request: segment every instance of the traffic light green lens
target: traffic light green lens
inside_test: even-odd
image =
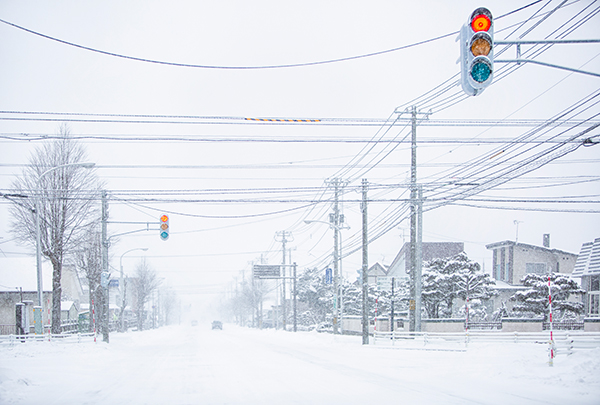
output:
[[[160,236],[162,237],[160,238],[167,239],[169,235],[168,232],[161,232]]]
[[[491,73],[491,68],[487,63],[483,62],[476,62],[472,67],[471,71],[471,75],[474,80],[479,83],[483,83],[490,77]]]

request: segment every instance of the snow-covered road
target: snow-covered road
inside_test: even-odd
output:
[[[47,342],[0,346],[0,404],[333,404],[398,403],[423,404],[600,404],[600,349],[557,358],[554,367],[548,367],[545,346],[532,344],[473,344],[465,351],[435,351],[413,350],[405,347],[361,346],[361,337],[246,329],[227,324],[222,331],[210,329],[210,325],[170,327],[138,333],[112,334],[110,344],[88,342],[73,344]]]

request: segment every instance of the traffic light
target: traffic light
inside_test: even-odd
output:
[[[160,230],[159,228],[160,238],[165,241],[169,238],[170,229],[169,226],[169,216],[165,214],[162,214],[160,218]]]
[[[460,35],[461,84],[464,91],[467,95],[475,96],[479,94],[490,85],[493,79],[493,73],[494,69],[493,62],[493,18],[491,12],[486,8],[478,8],[471,15],[467,23],[461,28]]]

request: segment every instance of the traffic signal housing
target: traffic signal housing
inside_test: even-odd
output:
[[[159,230],[160,238],[164,241],[168,240],[170,231],[169,222],[169,216],[165,214],[162,214],[160,218],[160,226]]]
[[[459,40],[460,44],[461,84],[465,93],[471,96],[477,96],[486,88],[490,85],[493,79],[494,68],[493,61],[493,35],[494,30],[492,13],[487,9],[482,7],[475,10],[470,16],[466,24],[461,28]]]

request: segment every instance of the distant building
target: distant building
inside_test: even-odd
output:
[[[443,259],[452,257],[464,251],[464,242],[422,242],[422,261],[427,262],[434,259]],[[387,273],[387,277],[403,278],[407,278],[410,264],[410,243],[405,243],[389,267]]]
[[[589,242],[583,244],[573,271],[572,277],[581,278],[581,286],[586,292],[583,297],[583,301],[585,308],[585,315],[589,317],[600,317],[600,238],[596,238],[593,242]]]
[[[561,250],[520,243],[509,240],[486,245],[486,248],[493,251],[492,268],[492,277],[496,280],[501,281],[513,286],[520,286],[522,278],[528,273],[543,274],[550,272],[572,274],[577,260],[577,255],[572,253],[566,252]]]
[[[375,263],[375,264],[371,266],[368,270],[368,284],[373,285],[377,284],[377,278],[380,277],[385,277],[388,273],[387,268],[388,267],[383,265],[378,262]]]

